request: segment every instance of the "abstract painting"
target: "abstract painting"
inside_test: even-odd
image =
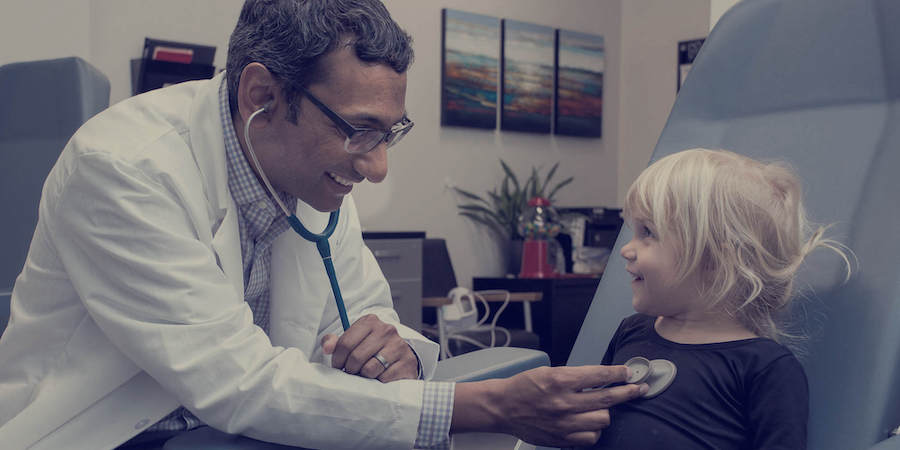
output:
[[[602,134],[602,114],[604,63],[604,40],[603,36],[575,32],[563,30],[557,30],[557,55],[556,108],[554,134],[600,138]]]
[[[501,95],[502,99],[501,122],[501,129],[539,133],[549,133],[551,128],[554,67],[554,28],[504,19],[502,23],[503,35],[502,74]]]
[[[492,129],[496,127],[498,73],[500,46],[499,19],[491,17],[443,8],[442,59],[442,110],[441,121],[442,125],[475,127]]]

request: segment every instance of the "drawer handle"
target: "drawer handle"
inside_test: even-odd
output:
[[[383,259],[397,259],[401,257],[401,253],[396,251],[384,250],[375,250],[373,253],[376,258]]]

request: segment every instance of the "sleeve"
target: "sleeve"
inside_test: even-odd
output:
[[[423,407],[414,448],[418,449],[441,450],[449,449],[450,434],[455,387],[455,383],[439,382],[426,383],[423,395]]]
[[[198,237],[200,232],[185,209],[180,190],[165,178],[156,179],[129,163],[96,153],[79,156],[52,211],[51,230],[60,258],[90,316],[116,346],[205,423],[226,432],[289,445],[317,448],[408,447],[413,443],[421,411],[422,381],[403,380],[388,384],[340,373],[309,361],[301,350],[274,346],[260,328],[253,325],[251,309],[221,271],[211,244]]]
[[[807,448],[807,428],[809,403],[807,378],[799,361],[792,354],[785,354],[774,361],[752,378],[748,394],[748,417],[752,448],[758,450],[801,450]]]

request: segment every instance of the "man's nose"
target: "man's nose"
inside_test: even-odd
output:
[[[374,149],[364,154],[354,156],[353,165],[355,170],[369,181],[373,183],[379,183],[386,177],[388,168],[387,157],[387,147],[386,143],[382,142]]]

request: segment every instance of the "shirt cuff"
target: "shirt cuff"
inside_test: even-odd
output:
[[[450,448],[450,428],[452,416],[455,387],[455,383],[447,382],[425,382],[423,393],[423,404],[420,416],[420,420],[414,445],[416,449],[444,450]]]
[[[423,368],[420,357],[419,356],[415,350],[412,345],[411,346],[407,340],[407,344],[413,353],[416,358],[417,362],[417,374],[416,379],[421,380],[423,379]]]

